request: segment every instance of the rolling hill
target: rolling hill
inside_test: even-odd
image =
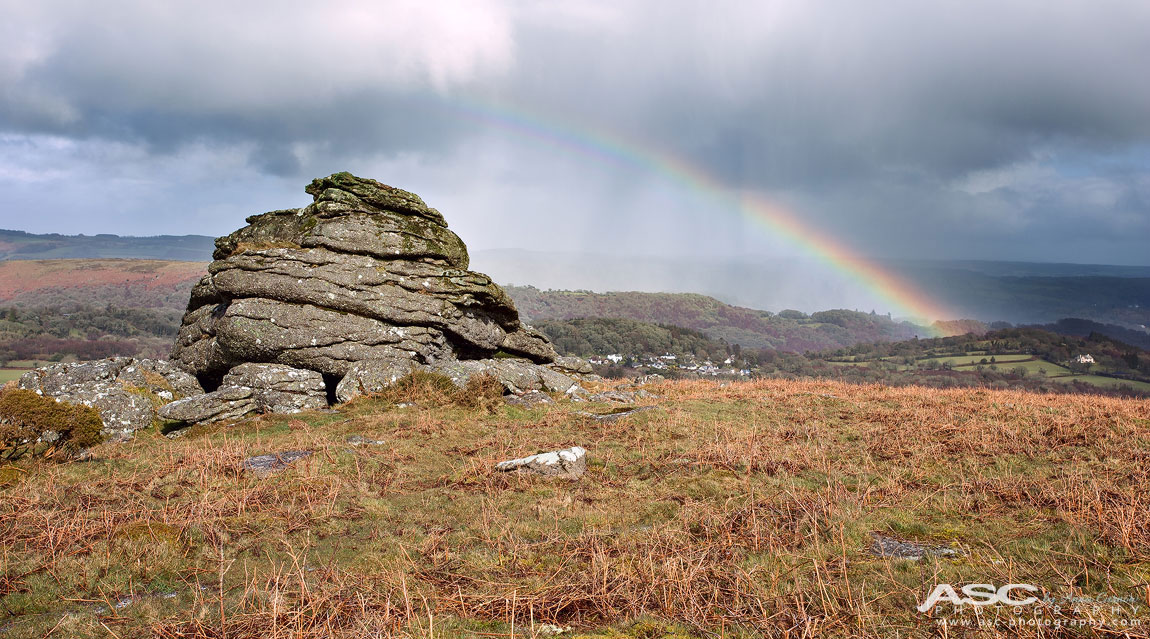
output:
[[[0,262],[0,305],[39,308],[55,306],[115,306],[123,308],[155,308],[184,309],[191,288],[206,271],[206,263],[181,261],[115,259],[70,260],[11,260]]]
[[[896,322],[885,316],[842,310],[816,312],[809,315],[791,310],[775,313],[729,305],[710,297],[698,294],[626,292],[595,293],[587,291],[544,291],[533,287],[507,286],[506,289],[527,321],[564,320],[583,318],[617,318],[656,324],[667,324],[701,331],[711,337],[752,349],[766,348],[794,352],[831,349],[862,342],[897,341],[927,335],[927,328],[904,322]]]
[[[95,236],[50,234],[32,234],[21,231],[0,230],[0,260],[121,258],[190,261],[204,261],[210,259],[214,244],[214,238],[198,235],[137,237],[100,234]]]

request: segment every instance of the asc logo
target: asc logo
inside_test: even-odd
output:
[[[1039,598],[1032,596],[1027,596],[1023,598],[1013,598],[1011,592],[1020,590],[1035,594],[1041,591],[1038,587],[1028,584],[1008,584],[998,588],[991,584],[968,584],[961,587],[961,591],[966,597],[960,597],[953,587],[949,584],[937,584],[930,596],[916,609],[920,612],[930,611],[938,602],[944,601],[956,606],[964,605],[983,606],[999,603],[1014,606],[1020,606],[1032,604],[1038,602]]]

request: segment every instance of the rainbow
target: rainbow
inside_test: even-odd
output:
[[[678,157],[626,139],[621,136],[542,117],[519,108],[469,98],[464,100],[455,99],[446,106],[466,116],[598,159],[604,159],[658,174],[707,199],[716,201],[725,208],[770,231],[848,280],[852,281],[889,306],[894,314],[907,317],[924,324],[937,320],[954,319],[955,315],[918,288],[871,260],[866,259],[833,237],[805,223],[793,212],[764,198],[743,192],[736,193],[703,168]],[[928,327],[935,336],[945,331],[935,324]]]

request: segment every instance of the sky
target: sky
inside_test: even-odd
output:
[[[441,211],[472,250],[513,249],[670,257],[805,259],[810,251],[746,216],[730,203],[744,195],[769,200],[816,233],[866,256],[904,259],[989,259],[1150,265],[1150,2],[852,1],[739,2],[636,1],[524,2],[514,0],[158,2],[151,0],[0,0],[0,227],[34,232],[223,235],[241,226],[246,215],[307,204],[303,188],[312,178],[344,170],[416,192]],[[670,158],[713,181],[710,193],[637,158]]]

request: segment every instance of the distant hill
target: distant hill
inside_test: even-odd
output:
[[[799,259],[702,258],[690,256],[664,257],[543,252],[516,250],[473,250],[471,267],[489,275],[497,282],[510,282],[550,289],[613,291],[624,290],[702,294],[733,306],[778,311],[789,308],[807,311],[829,308],[871,309],[874,300],[871,292],[848,278],[836,277],[815,261]],[[952,310],[955,316],[945,319],[974,318],[985,322],[1006,321],[1016,324],[1047,324],[1069,316],[1144,332],[1150,324],[1150,266],[1127,266],[963,260],[939,261],[890,260],[879,263]],[[140,237],[34,234],[0,229],[0,260],[120,258],[209,262],[214,245],[214,238],[197,235]],[[831,343],[816,334],[813,344],[824,345]]]
[[[1054,323],[1034,327],[1063,335],[1081,337],[1090,337],[1096,335],[1101,335],[1145,350],[1150,351],[1150,333],[1143,331],[1129,329],[1119,326],[1075,318],[1066,318]]]
[[[87,306],[133,308],[161,308],[181,310],[186,306],[191,288],[206,271],[207,264],[202,262],[114,259],[91,259],[87,260],[12,260],[0,262],[0,305],[30,308]]]
[[[539,252],[516,250],[479,250],[472,253],[474,267],[500,281],[553,289],[628,290],[701,293],[733,305],[777,311],[788,308],[810,311],[828,308],[851,308],[864,311],[872,309],[872,292],[852,281],[827,272],[825,266],[808,259],[701,258],[688,255],[677,258]],[[877,262],[880,266],[901,277],[954,314],[946,319],[973,318],[986,322],[1005,321],[1017,324],[1048,323],[1067,317],[1078,317],[1138,330],[1150,325],[1150,267],[1020,262],[894,260]]]
[[[716,340],[699,331],[675,326],[646,323],[627,319],[595,318],[566,320],[546,320],[538,322],[533,326],[548,336],[560,354],[588,357],[615,354],[630,357],[646,357],[670,354],[682,357],[689,355],[702,359],[722,360],[733,353],[731,345]]]
[[[210,261],[214,245],[214,238],[198,235],[137,237],[100,234],[96,236],[48,234],[30,234],[22,231],[0,230],[0,260],[102,258],[119,258],[194,261]]]
[[[521,314],[527,321],[560,320],[583,318],[619,318],[655,324],[673,325],[701,331],[712,338],[754,349],[765,348],[796,352],[837,348],[861,342],[896,341],[927,335],[927,329],[905,322],[896,322],[885,316],[845,310],[822,311],[809,315],[791,310],[774,313],[729,305],[710,297],[699,294],[626,292],[596,293],[584,291],[544,291],[533,287],[507,286],[506,290],[513,298]]]

